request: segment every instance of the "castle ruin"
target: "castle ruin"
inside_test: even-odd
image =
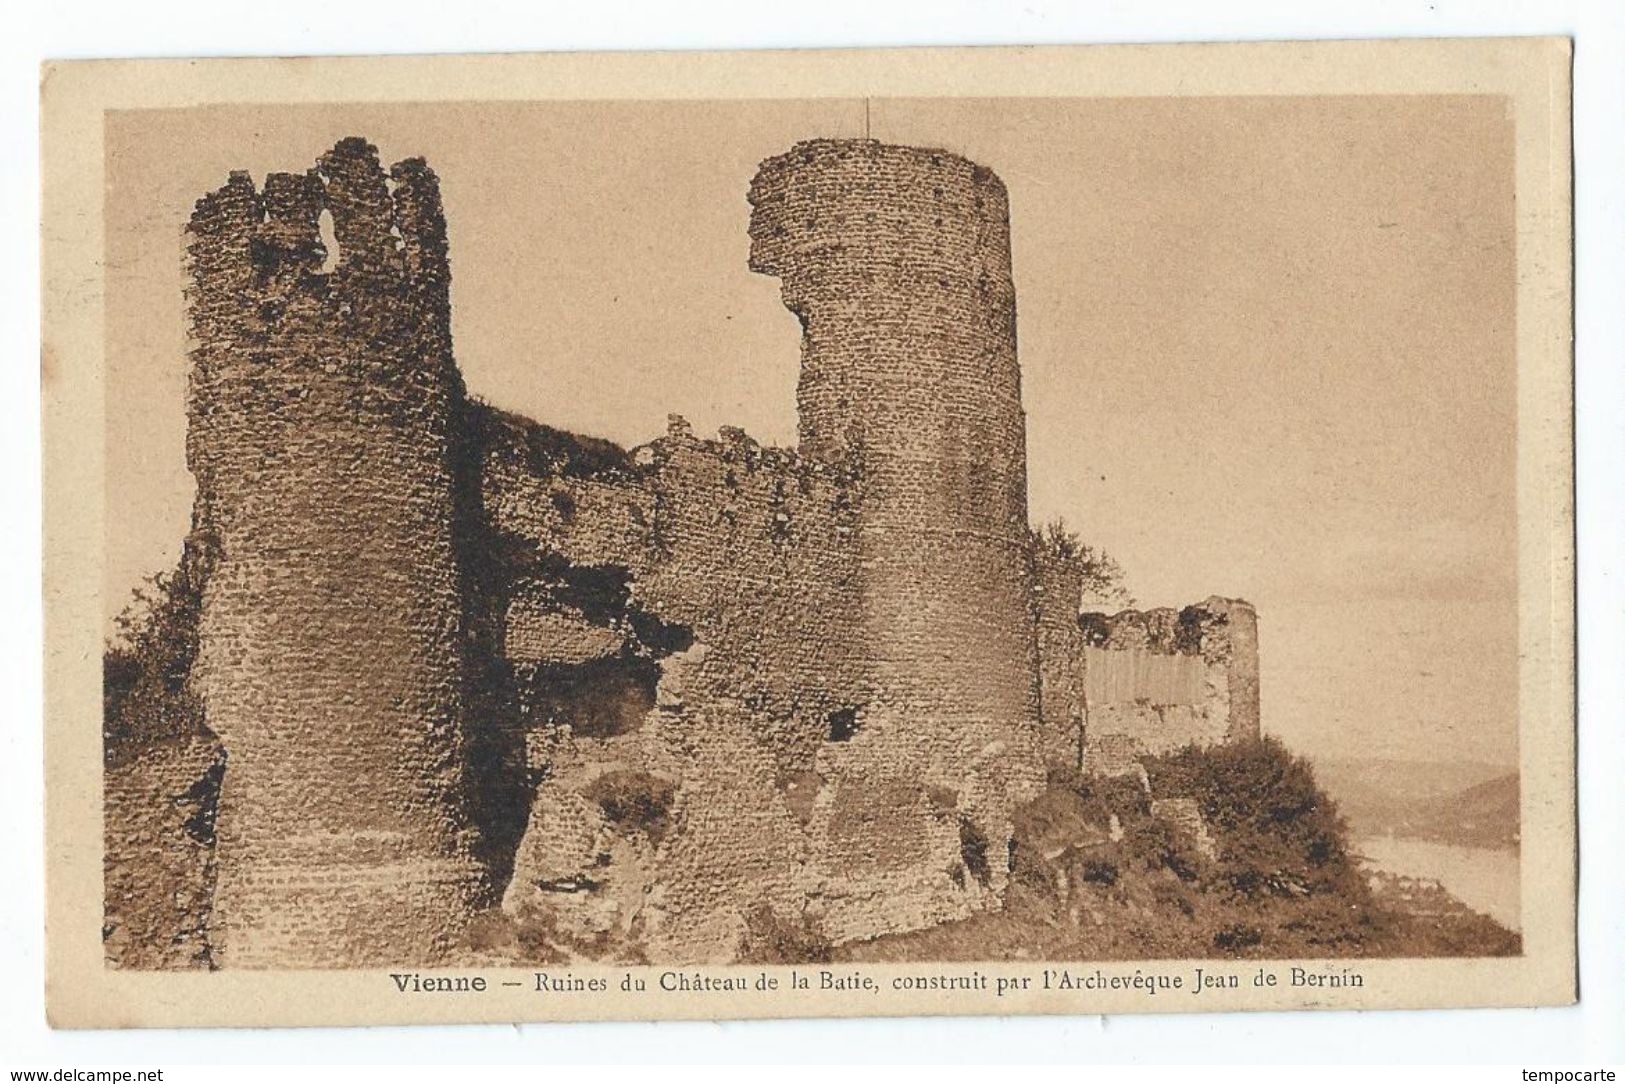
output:
[[[108,956],[124,966],[348,967],[450,964],[470,958],[470,925],[490,913],[545,929],[550,950],[582,957],[682,963],[735,961],[756,926],[814,928],[834,943],[912,930],[999,908],[1013,859],[1013,816],[1057,771],[1131,772],[1142,754],[1258,734],[1257,619],[1247,602],[1217,598],[1180,610],[1081,615],[1082,573],[1075,558],[1045,546],[1030,528],[1007,191],[992,171],[951,153],[858,140],[813,139],[763,163],[750,188],[751,269],[776,278],[802,329],[796,449],[765,448],[735,428],[704,440],[675,415],[663,436],[630,450],[495,410],[466,394],[451,348],[446,234],[435,175],[418,159],[384,170],[370,144],[348,138],[304,174],[271,174],[259,189],[241,172],[199,202],[188,229],[192,354],[187,455],[198,489],[186,560],[200,585],[195,656],[184,679],[204,724],[108,762]],[[330,216],[337,252],[322,243],[322,215]]]

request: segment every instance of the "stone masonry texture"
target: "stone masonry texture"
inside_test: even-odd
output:
[[[453,947],[483,886],[462,804],[462,583],[453,531],[457,523],[450,446],[463,392],[450,354],[445,235],[434,175],[420,162],[404,162],[386,176],[369,144],[346,139],[305,174],[271,174],[258,192],[243,173],[199,202],[189,226],[193,352],[187,452],[215,561],[203,593],[197,685],[207,720],[226,749],[217,838],[216,956],[228,966],[376,966],[435,961]],[[318,222],[329,214],[340,252],[329,271]]]
[[[1113,615],[1090,613],[1081,616],[1085,768],[1093,756],[1107,772],[1125,755],[1160,754],[1189,745],[1213,745],[1259,737],[1260,721],[1256,613],[1250,603],[1216,596],[1181,610],[1126,611]]]
[[[1078,614],[1083,593],[1083,572],[1077,561],[1055,554],[1042,544],[1034,546],[1034,586],[1040,672],[1041,731],[1045,766],[1049,769],[1081,769],[1083,757],[1084,693],[1084,643]]]
[[[149,743],[137,755],[108,763],[104,795],[106,809],[104,949],[109,961],[136,969],[178,969],[208,967],[214,962],[210,928],[215,884],[214,820],[216,812],[214,792],[225,763],[217,744],[196,735]]]
[[[1137,756],[1190,742],[1230,741],[1257,733],[1256,619],[1247,603],[1216,598],[1182,611],[1079,616],[1081,569],[1037,543],[1030,527],[1007,190],[991,171],[948,152],[855,140],[811,140],[764,162],[749,189],[750,267],[776,277],[802,328],[798,448],[766,448],[736,428],[703,438],[674,415],[665,434],[631,450],[506,413],[466,396],[450,347],[447,238],[434,174],[418,159],[384,170],[370,144],[348,138],[304,174],[273,174],[258,188],[242,173],[199,202],[188,231],[193,348],[187,459],[199,485],[191,546],[206,556],[192,689],[208,732],[149,742],[108,769],[108,957],[119,966],[336,967],[445,964],[470,959],[470,924],[491,909],[562,957],[678,963],[751,960],[764,928],[838,942],[935,925],[1003,905],[1017,808],[1042,793],[1047,770],[1134,770]]]
[[[956,794],[955,810],[998,851],[988,868],[995,892],[1002,884],[1012,808],[1041,791],[1044,777],[1038,734],[1038,673],[1026,483],[1025,426],[1016,353],[1016,310],[1010,258],[1008,197],[992,171],[947,152],[852,140],[814,140],[764,163],[751,186],[751,267],[780,279],[784,303],[803,323],[802,365],[797,394],[802,455],[847,468],[861,480],[860,515],[856,535],[863,606],[852,635],[863,644],[866,690],[857,736],[869,755],[864,791],[916,779]]]

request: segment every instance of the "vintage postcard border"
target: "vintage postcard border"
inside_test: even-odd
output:
[[[1561,38],[1489,40],[782,52],[75,62],[47,65],[42,74],[45,524],[48,1013],[55,1026],[311,1025],[550,1020],[1430,1007],[1567,1003],[1575,998],[1574,674],[1569,43]],[[1509,959],[863,965],[826,968],[852,986],[820,990],[818,968],[569,968],[571,977],[604,989],[538,993],[533,972],[486,969],[484,993],[415,996],[378,972],[134,973],[104,968],[101,941],[101,611],[104,438],[102,224],[104,112],[114,109],[161,109],[203,104],[598,99],[1434,94],[1504,95],[1516,124],[1519,574],[1523,956]],[[898,991],[898,976],[985,975],[985,991]],[[721,993],[660,988],[665,973],[702,985],[706,976],[747,976],[750,990]],[[1196,968],[1240,978],[1242,988],[1190,997],[1190,977]],[[1293,969],[1328,977],[1358,971],[1362,985],[1293,985]],[[1083,989],[1061,990],[1046,972],[1068,971]],[[791,972],[814,977],[808,989],[792,989]],[[1161,976],[1184,976],[1179,991],[1158,983]],[[622,990],[631,977],[647,983],[642,993]]]

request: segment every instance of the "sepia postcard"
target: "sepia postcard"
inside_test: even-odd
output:
[[[1517,38],[1167,46],[59,62],[42,71],[49,1018],[65,1028],[1541,1005],[1576,999],[1569,42]]]

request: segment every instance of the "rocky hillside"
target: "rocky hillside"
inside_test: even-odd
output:
[[[1306,763],[1268,739],[1235,746],[1181,752],[1145,762],[1149,794],[1139,779],[1055,779],[1045,795],[1023,811],[1006,909],[924,931],[835,947],[834,957],[855,960],[1251,958],[1509,955],[1521,951],[1518,935],[1461,905],[1432,884],[1364,874],[1351,852],[1347,824]],[[1190,799],[1202,816],[1195,832],[1179,803],[1170,809],[1165,795]]]

